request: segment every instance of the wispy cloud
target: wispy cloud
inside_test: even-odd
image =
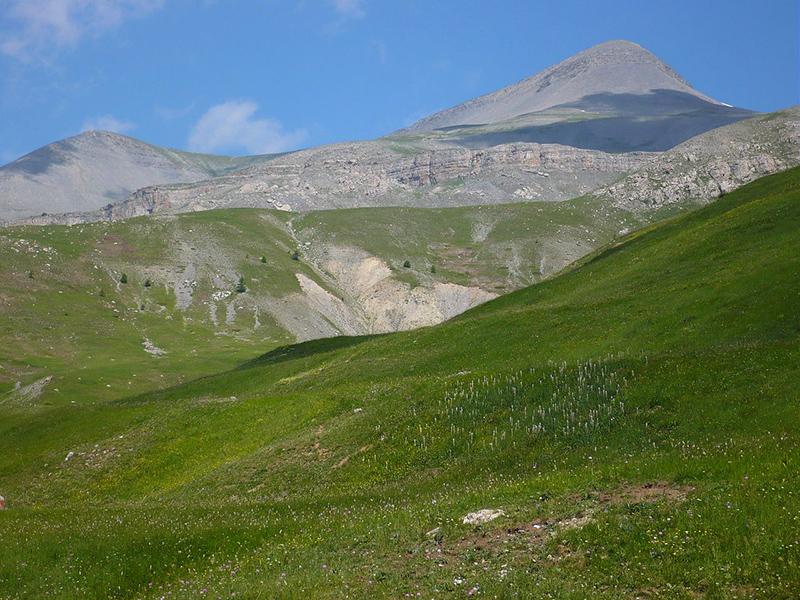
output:
[[[322,29],[324,32],[330,35],[336,35],[341,33],[347,29],[349,24],[366,17],[365,0],[328,0],[335,13],[336,17]]]
[[[349,19],[359,19],[366,16],[365,4],[364,0],[331,0],[336,11],[339,15],[341,17]]]
[[[143,16],[162,7],[166,0],[8,0],[3,3],[3,28],[0,32],[0,52],[19,58],[29,58],[33,55],[76,44],[84,37],[98,34],[116,27],[126,19]]]
[[[81,131],[108,131],[118,133],[126,133],[136,128],[135,124],[131,122],[119,119],[111,115],[103,115],[85,121],[82,127]]]
[[[235,100],[212,106],[199,120],[190,132],[188,143],[189,149],[198,152],[235,152],[244,151],[250,154],[263,154],[280,152],[296,148],[306,139],[308,133],[304,130],[285,131],[280,122],[274,119],[257,117],[258,104],[248,100]]]

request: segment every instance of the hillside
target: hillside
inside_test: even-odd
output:
[[[90,131],[43,147],[8,164],[0,167],[0,223],[39,215],[83,211],[92,211],[123,200],[137,189],[150,185],[201,180],[252,164],[258,157],[232,158],[182,152],[154,146],[124,135],[100,131]]]
[[[800,375],[800,168],[752,183],[697,211],[635,233],[595,253],[553,280],[501,297],[442,325],[398,334],[325,340],[277,349],[241,367],[168,390],[109,403],[39,407],[3,406],[0,424],[0,490],[10,507],[0,515],[0,594],[9,597],[135,597],[406,597],[451,596],[595,598],[643,597],[792,598],[800,585],[799,513],[800,417],[796,398]],[[503,511],[482,525],[465,524],[465,517],[481,509]]]
[[[82,403],[151,389],[230,367],[272,347],[309,339],[345,334],[381,333],[435,324],[493,297],[549,277],[574,260],[657,215],[634,216],[603,201],[578,199],[562,203],[535,203],[447,209],[357,209],[296,214],[254,209],[232,209],[74,226],[10,227],[0,232],[0,394],[18,386],[11,403]],[[236,293],[239,277],[244,277],[245,293]]]

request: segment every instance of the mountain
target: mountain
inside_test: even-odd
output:
[[[0,168],[0,220],[12,221],[45,213],[59,213],[95,210],[126,199],[135,189],[156,184],[195,181],[215,176],[252,163],[258,158],[234,158],[188,153],[157,147],[123,135],[100,131],[90,131],[43,147]]]
[[[409,127],[410,131],[426,131],[461,125],[476,125],[497,123],[527,114],[561,106],[579,107],[589,99],[606,99],[608,103],[597,102],[595,106],[620,109],[624,107],[624,100],[654,94],[651,113],[657,113],[665,104],[669,106],[679,98],[688,102],[690,98],[707,104],[722,105],[719,102],[698,92],[674,70],[638,44],[623,40],[602,43],[581,52],[531,77],[495,92],[481,96],[449,109],[441,111],[422,119]]]
[[[107,367],[124,385],[113,403],[60,385],[46,405],[17,390],[0,405],[0,491],[8,502],[0,517],[0,596],[12,598],[135,597],[139,598],[256,597],[373,598],[424,597],[614,598],[633,597],[793,598],[800,587],[797,540],[800,533],[800,447],[797,391],[800,381],[800,169],[794,169],[750,184],[701,209],[635,233],[594,253],[557,278],[496,299],[439,326],[390,335],[326,339],[280,348],[236,368],[165,390],[124,398],[125,382],[137,379],[121,360]],[[107,390],[96,369],[114,336],[97,342],[95,358],[84,363],[84,386]],[[57,344],[38,364],[56,360],[64,345]],[[123,256],[131,249],[111,238],[105,243]],[[68,230],[52,228],[53,243]],[[224,339],[216,348],[225,359]]]
[[[762,115],[702,134],[668,152],[642,158],[638,170],[632,156],[626,156],[630,170],[582,197],[556,202],[544,201],[445,208],[381,207],[303,211],[227,208],[224,195],[254,184],[270,168],[276,177],[287,177],[287,163],[303,153],[279,157],[212,180],[217,187],[201,184],[144,189],[108,211],[72,215],[76,226],[8,227],[0,233],[0,347],[0,391],[52,378],[53,384],[40,391],[44,401],[56,401],[64,389],[83,390],[87,396],[98,397],[209,372],[251,357],[258,350],[292,342],[330,336],[383,333],[436,324],[499,295],[553,276],[567,265],[631,230],[698,206],[758,177],[800,164],[800,108]],[[512,167],[498,157],[524,162],[526,154],[509,153],[474,163],[459,179],[408,185],[421,196],[437,193],[457,204],[493,183],[515,186]],[[365,165],[319,159],[323,167],[297,164],[295,192],[310,200],[336,198],[331,188],[310,190],[312,169],[333,183]],[[106,358],[95,369],[112,388],[88,389],[74,378],[88,379],[80,366],[92,363],[98,355]],[[418,177],[436,178],[463,168],[459,161],[416,165]],[[540,182],[556,179],[556,155],[549,153],[547,166],[539,162]],[[576,156],[564,148],[561,171],[566,186]],[[63,222],[64,216],[30,218],[33,223]],[[145,341],[167,353],[154,362]],[[115,342],[103,341],[100,353],[95,337],[106,331]],[[109,212],[114,217],[140,214],[148,217],[106,221]],[[240,275],[245,277],[246,293],[234,293]],[[587,175],[579,170],[571,176],[574,183]],[[396,142],[382,142],[387,153]],[[113,361],[127,369],[109,369]],[[266,189],[278,198],[272,182]],[[119,283],[124,272],[130,283]]]
[[[154,147],[122,136],[91,134],[57,143],[0,169],[0,219],[38,223],[71,223],[122,218],[159,212],[183,212],[223,208],[275,208],[292,212],[338,208],[404,206],[437,207],[547,200],[564,201],[610,185],[671,149],[710,130],[756,116],[750,111],[727,106],[694,90],[670,68],[646,50],[629,42],[608,42],[585,51],[525,81],[424,119],[410,128],[376,140],[328,145],[271,157],[235,159],[193,155]]]
[[[429,136],[400,134],[374,141],[320,147],[279,156],[223,176],[194,183],[147,187],[136,191],[126,200],[102,211],[31,218],[24,221],[32,224],[89,222],[154,214],[170,214],[225,208],[271,208],[298,212],[359,207],[449,207],[543,201],[556,202],[591,194],[606,196],[619,193],[615,201],[624,205],[625,210],[642,211],[685,203],[705,202],[754,179],[800,164],[800,107],[753,117],[700,134],[664,153],[609,153],[551,144],[513,143],[476,150]]]
[[[715,100],[697,91],[670,67],[639,45],[626,41],[611,41],[593,47],[518,83],[424,118],[408,128],[408,132],[447,131],[450,139],[457,137],[462,143],[474,146],[486,146],[515,142],[555,143],[609,152],[662,151],[705,131],[751,116],[753,112],[735,108]]]

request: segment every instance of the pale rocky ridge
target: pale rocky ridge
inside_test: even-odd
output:
[[[758,178],[800,165],[800,106],[753,118],[707,132],[680,145],[617,182],[594,192],[596,196],[610,199],[618,207],[638,212],[656,209],[689,201],[705,203]]]
[[[800,109],[796,107],[780,112],[757,116],[701,134],[665,153],[606,153],[555,145],[533,144],[510,144],[481,149],[445,146],[439,142],[402,146],[392,139],[322,147],[284,155],[225,176],[192,184],[148,187],[137,191],[126,201],[101,211],[36,217],[20,221],[29,224],[71,224],[148,215],[201,211],[219,208],[260,207],[291,211],[383,206],[412,206],[435,207],[497,204],[528,201],[559,201],[587,194],[610,198],[623,209],[641,211],[687,201],[704,203],[753,179],[792,167],[800,162]]]
[[[403,151],[393,142],[377,141],[330,146],[293,153],[230,175],[189,185],[155,186],[139,190],[124,202],[111,208],[111,218],[127,218],[145,214],[198,211],[219,208],[263,207],[291,211],[383,206],[414,206],[437,207],[514,202],[529,200],[564,200],[584,194],[644,164],[654,157],[648,153],[611,154],[555,145],[523,144],[504,145],[482,150],[432,144]]]
[[[3,179],[20,161],[0,169],[0,218],[33,224],[89,222],[158,213],[186,212],[231,207],[258,207],[292,211],[375,206],[441,207],[540,200],[557,201],[579,196],[608,185],[653,160],[663,151],[698,133],[748,117],[753,113],[724,105],[694,90],[677,73],[649,52],[630,42],[614,41],[591,48],[527,80],[433,116],[404,131],[373,141],[337,144],[271,157],[232,159],[190,156],[168,150],[167,167],[150,155],[161,150],[139,142],[147,150],[127,151],[130,156],[146,155],[133,161],[137,168],[125,169],[124,156],[113,164],[90,151],[93,174],[87,185],[74,183],[75,167],[63,174],[64,166],[41,157],[40,173],[25,175],[26,187],[19,184],[19,177]],[[104,178],[111,165],[114,173],[129,173],[131,180],[111,186]],[[59,192],[51,192],[51,181],[58,182]],[[77,195],[81,199],[70,207],[69,198]],[[129,146],[136,140],[117,136]],[[131,195],[123,193],[139,182]]]

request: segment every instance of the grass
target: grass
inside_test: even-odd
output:
[[[302,291],[295,275],[303,274],[352,305],[359,304],[326,273],[325,249],[331,246],[355,248],[376,257],[393,269],[392,278],[413,287],[449,283],[479,287],[498,293],[518,288],[543,278],[540,267],[544,259],[547,274],[613,238],[631,216],[584,200],[557,204],[542,203],[457,209],[365,209],[317,212],[297,217],[278,211],[235,209],[87,225],[7,228],[0,232],[0,406],[13,401],[8,394],[16,384],[29,385],[48,377],[54,377],[29,408],[59,404],[104,402],[229,369],[270,349],[296,341],[295,332],[270,312],[270,307],[295,306]],[[144,350],[145,339],[167,353],[156,359]],[[234,293],[240,277],[245,279],[246,294]],[[180,301],[178,287],[192,300]],[[300,246],[301,261],[290,256]],[[403,268],[404,260],[411,260],[412,268]],[[119,284],[124,272],[129,283]]]
[[[313,212],[294,219],[293,224],[300,240],[317,245],[333,240],[338,245],[363,249],[400,270],[405,260],[409,260],[422,280],[430,280],[430,266],[435,264],[437,271],[435,279],[505,292],[539,281],[559,270],[577,258],[617,237],[620,230],[640,224],[640,218],[593,198],[580,198],[565,202],[541,202],[441,209],[389,208],[350,209]]]
[[[800,585],[800,412],[797,405],[800,365],[800,169],[757,181],[705,208],[649,228],[591,254],[562,275],[487,303],[439,326],[397,334],[315,341],[274,350],[237,368],[160,391],[89,405],[54,405],[34,412],[3,406],[0,424],[0,490],[10,506],[0,517],[0,597],[310,597],[685,598],[794,598]],[[465,514],[484,508],[501,509],[506,515],[476,528],[462,523]]]

